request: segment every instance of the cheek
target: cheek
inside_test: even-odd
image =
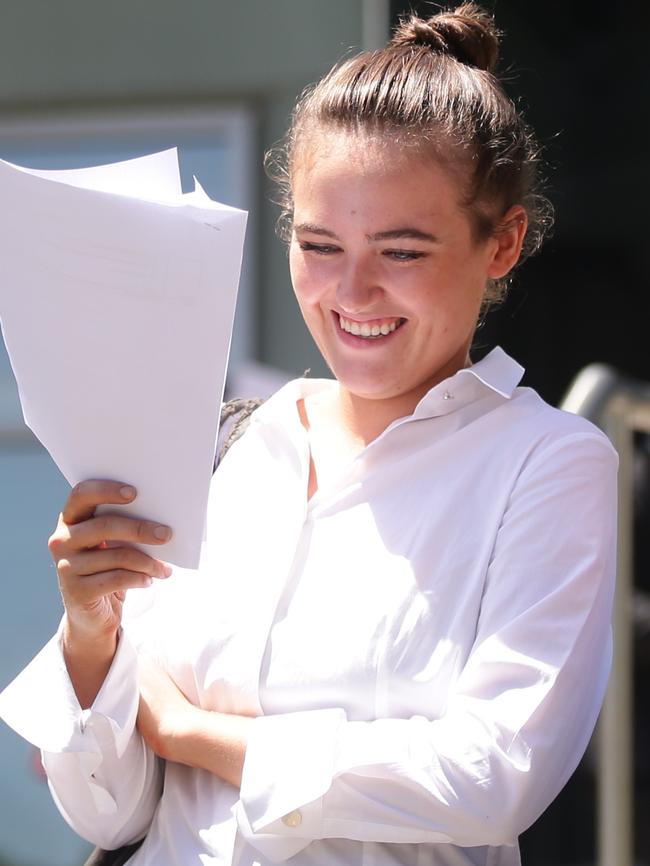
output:
[[[297,253],[290,253],[289,260],[290,274],[295,295],[301,307],[307,306],[318,302],[328,289],[328,280],[318,262],[307,261],[299,250]]]

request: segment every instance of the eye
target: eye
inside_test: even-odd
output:
[[[331,244],[318,244],[306,241],[298,241],[299,248],[306,252],[313,252],[317,254],[324,255],[340,252],[340,248]]]
[[[382,255],[399,262],[406,262],[416,260],[425,257],[426,253],[422,251],[412,250],[396,250],[392,249],[390,250],[384,250]]]

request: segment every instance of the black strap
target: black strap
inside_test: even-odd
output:
[[[128,845],[125,845],[115,850],[105,850],[98,848],[95,849],[85,863],[84,866],[123,866],[140,847],[144,840],[139,841]]]

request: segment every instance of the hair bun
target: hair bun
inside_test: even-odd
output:
[[[463,4],[452,10],[444,11],[425,20],[414,15],[402,21],[396,30],[391,42],[392,46],[429,46],[433,51],[450,55],[463,63],[491,72],[495,69],[499,54],[499,34],[490,15],[473,2]]]

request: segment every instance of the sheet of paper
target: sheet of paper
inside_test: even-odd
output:
[[[175,201],[182,195],[177,148],[172,148],[164,151],[116,163],[88,168],[57,170],[44,170],[21,167],[10,163],[4,163],[17,170],[42,178],[83,188],[158,201]]]
[[[110,478],[135,484],[139,498],[124,511],[171,525],[175,535],[166,546],[152,548],[153,554],[185,568],[198,565],[240,269],[246,216],[243,212],[211,201],[200,188],[185,197],[176,195],[157,154],[159,185],[146,179],[146,198],[139,197],[138,182],[115,180],[120,195],[107,191],[107,176],[121,174],[119,166],[97,168],[95,191],[92,170],[85,170],[83,189],[74,177],[60,182],[0,162],[0,320],[20,395],[24,418],[72,485],[85,478]],[[122,162],[126,175],[133,175],[133,166]]]

